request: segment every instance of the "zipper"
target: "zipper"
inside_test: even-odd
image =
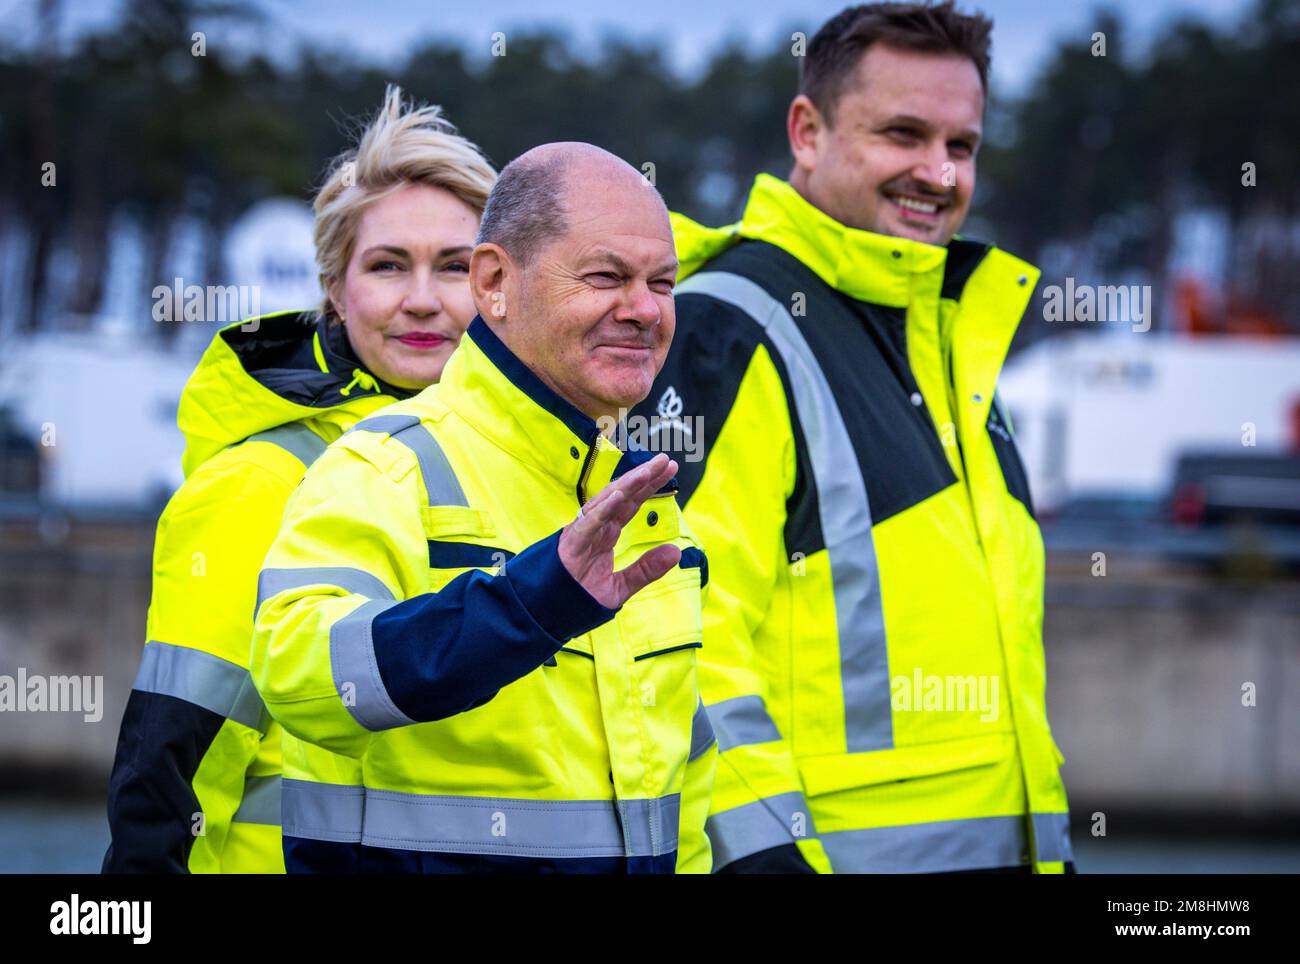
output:
[[[576,488],[576,494],[579,507],[583,506],[587,500],[585,490],[586,482],[597,451],[600,434],[598,427],[589,444],[587,455],[583,462]]]

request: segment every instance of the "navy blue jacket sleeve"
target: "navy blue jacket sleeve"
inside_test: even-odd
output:
[[[442,589],[401,602],[376,616],[370,629],[377,667],[389,696],[400,711],[417,723],[442,719],[489,701],[503,687],[537,668],[552,657],[565,642],[610,620],[616,612],[600,604],[572,577],[558,556],[559,531],[511,558],[496,576],[478,570],[461,574]]]

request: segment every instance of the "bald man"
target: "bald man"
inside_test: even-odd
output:
[[[291,872],[709,872],[712,854],[704,828],[717,750],[695,679],[707,561],[684,526],[676,500],[675,461],[621,448],[610,439],[621,413],[645,397],[663,363],[673,332],[677,262],[666,209],[658,193],[624,162],[592,145],[564,143],[537,147],[504,168],[488,200],[467,278],[478,313],[436,387],[363,420],[315,462],[292,499],[260,580],[252,674],[271,713],[292,735],[362,761],[363,786],[321,769],[320,755],[286,759],[282,807],[286,868]]]

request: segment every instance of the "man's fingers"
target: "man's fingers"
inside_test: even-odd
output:
[[[630,498],[635,496],[647,489],[652,492],[662,485],[670,476],[665,474],[674,463],[665,453],[659,453],[649,461],[632,470],[613,482],[611,486],[617,488]]]
[[[627,487],[623,489],[624,499],[610,518],[616,518],[620,526],[625,526],[637,513],[646,499],[650,498],[668,481],[677,473],[677,463],[661,454],[655,460],[638,468],[639,478],[630,478],[634,474],[630,472]]]
[[[676,545],[666,544],[650,549],[628,567],[614,574],[618,588],[619,605],[651,583],[659,579],[677,565],[681,557],[681,551]]]
[[[640,509],[641,505],[675,475],[678,465],[661,452],[650,461],[627,473],[604,488],[583,506],[582,516],[568,526],[572,533],[571,550],[584,556],[599,555],[612,550],[622,530]]]

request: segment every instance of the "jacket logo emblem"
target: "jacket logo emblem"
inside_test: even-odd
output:
[[[684,408],[684,403],[681,397],[671,384],[666,390],[657,403],[657,412],[662,418],[671,419],[680,416]]]

